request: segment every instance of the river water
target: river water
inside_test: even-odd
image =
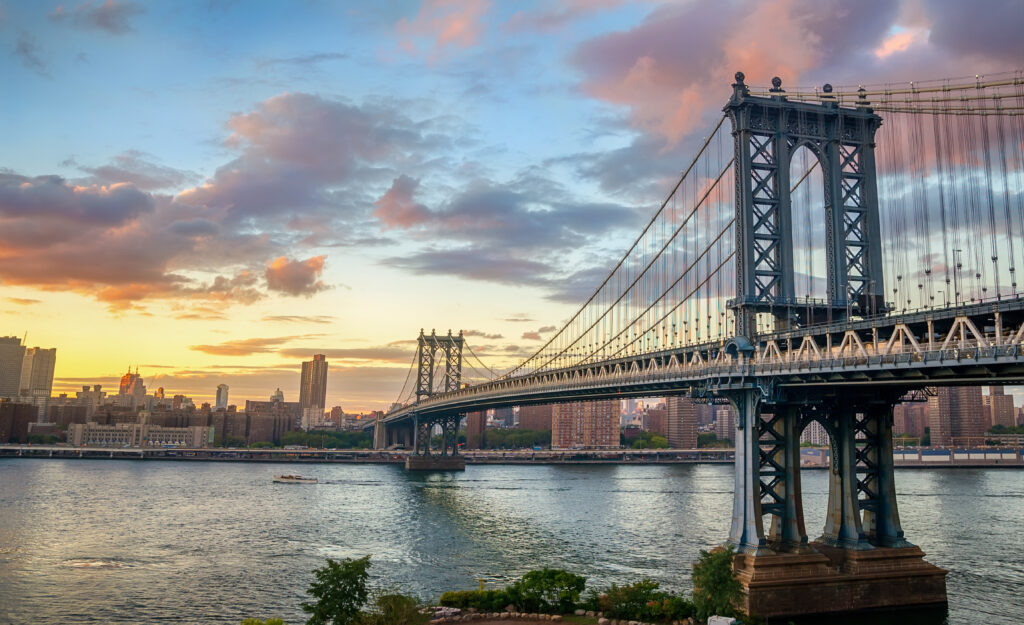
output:
[[[373,584],[435,599],[443,590],[502,584],[528,570],[545,566],[568,569],[588,576],[588,587],[651,578],[670,590],[688,590],[690,565],[700,550],[724,541],[731,516],[732,467],[719,465],[633,466],[471,466],[463,473],[411,474],[394,465],[307,465],[155,461],[0,459],[0,623],[237,623],[245,617],[281,616],[294,625],[305,620],[299,608],[315,569],[327,558],[372,556]],[[949,623],[1024,623],[1024,472],[1015,470],[921,469],[896,472],[901,516],[908,539],[922,547],[931,562],[948,569]],[[821,529],[827,494],[826,472],[804,470],[805,512],[810,535]],[[318,485],[272,485],[273,474],[298,471],[319,477]]]

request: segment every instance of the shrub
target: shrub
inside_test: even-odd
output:
[[[736,607],[743,595],[742,586],[732,570],[735,553],[733,546],[723,549],[719,549],[711,552],[701,551],[699,559],[693,566],[693,602],[696,609],[696,616],[700,619],[707,619],[710,615],[734,616],[738,614]]]
[[[271,618],[264,621],[256,618],[249,618],[242,621],[240,625],[287,625],[281,618]]]
[[[467,591],[450,591],[442,594],[439,601],[442,606],[453,607],[463,609],[474,608],[480,611],[492,612],[497,611],[503,611],[504,607],[510,603],[509,594],[504,590],[471,590]]]
[[[563,570],[545,568],[526,573],[523,577],[508,588],[509,599],[521,610],[526,612],[565,613],[573,611],[585,586],[586,578]]]
[[[639,582],[621,587],[613,584],[597,598],[598,609],[604,611],[606,615],[616,618],[649,621],[666,621],[679,620],[695,615],[695,606],[688,599],[658,590],[660,584],[646,579]]]
[[[364,615],[360,621],[360,625],[424,625],[430,621],[430,615],[422,612],[419,600],[413,597],[397,593],[380,595],[374,602],[374,610]]]
[[[634,620],[643,618],[644,611],[648,604],[659,598],[657,591],[659,584],[646,579],[630,585],[618,586],[614,583],[600,596],[599,601],[600,608],[606,615],[616,618],[622,618]]]
[[[362,608],[368,598],[367,581],[370,555],[357,559],[345,559],[339,562],[327,558],[327,566],[314,571],[316,580],[311,583],[307,593],[316,599],[315,603],[301,603],[301,609],[311,615],[306,625],[352,625],[358,621]]]

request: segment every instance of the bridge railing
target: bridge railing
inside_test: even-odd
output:
[[[527,399],[530,393],[550,394],[554,392],[622,385],[652,386],[713,378],[809,373],[825,371],[935,366],[946,363],[986,362],[1024,359],[1024,327],[1021,300],[1004,300],[997,305],[980,305],[950,310],[923,318],[908,316],[884,317],[866,325],[861,322],[834,327],[815,326],[764,337],[756,342],[754,354],[728,354],[723,341],[681,349],[621,358],[612,361],[500,379],[477,386],[438,395],[398,412],[406,413],[435,406],[460,403],[467,399],[488,399],[513,395]],[[1015,323],[988,328],[985,324],[1005,311],[1014,312]]]

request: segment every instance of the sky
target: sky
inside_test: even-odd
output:
[[[99,382],[110,388],[126,369],[137,366],[149,387],[209,400],[220,382],[231,386],[231,403],[267,398],[277,387],[297,401],[300,362],[322,352],[330,362],[327,403],[354,412],[385,408],[400,394],[419,330],[464,331],[475,354],[494,369],[507,368],[534,351],[590,294],[644,226],[719,115],[737,70],[753,85],[767,85],[776,74],[789,86],[895,83],[1018,70],[1024,57],[1024,0],[957,1],[791,0],[688,2],[430,0],[387,2],[0,1],[0,304],[0,335],[26,335],[28,346],[57,347],[55,393]]]

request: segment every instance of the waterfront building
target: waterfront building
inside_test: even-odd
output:
[[[541,431],[551,430],[552,426],[552,420],[555,408],[552,404],[541,405],[523,406],[518,407],[518,428],[523,429]]]
[[[698,409],[700,405],[694,403],[690,397],[680,396],[671,396],[666,399],[666,422],[665,426],[670,449],[697,449]]]
[[[1013,395],[1005,395],[1003,386],[992,386],[989,390],[989,394],[982,397],[987,417],[986,421],[989,427],[1000,425],[1006,427],[1014,427],[1016,418]]]
[[[475,411],[467,413],[466,418],[466,444],[465,448],[469,450],[482,448],[485,442],[486,430],[486,411]]]
[[[302,407],[302,428],[307,429],[321,425],[323,420],[326,402],[326,393],[328,365],[324,354],[316,354],[311,361],[302,362],[300,385],[300,403]]]
[[[195,448],[210,447],[213,442],[213,428],[203,426],[189,427],[163,427],[145,423],[104,425],[93,422],[69,425],[67,434],[69,443],[74,446],[125,447],[178,447]]]
[[[931,446],[950,446],[955,443],[954,439],[982,438],[988,427],[983,409],[981,391],[981,387],[937,387],[935,395],[928,397],[929,422]]]
[[[25,348],[18,337],[9,336],[0,338],[0,398],[17,399],[20,393],[21,385],[21,376],[23,368]]]
[[[30,404],[24,404],[5,399],[0,399],[0,443],[17,443],[22,444],[26,443],[29,430],[29,424],[36,420],[36,407]]]
[[[240,436],[248,439],[256,435],[267,436],[268,431],[270,438],[260,439],[278,442],[284,433],[299,428],[303,413],[303,408],[299,402],[271,401],[259,401],[247,400],[245,406],[245,414],[249,416],[251,422],[256,424],[255,434],[245,431]],[[284,395],[275,393],[275,397]],[[248,428],[252,429],[251,423]],[[233,431],[238,432],[237,428]]]
[[[217,386],[216,393],[215,408],[219,410],[223,410],[227,408],[228,404],[228,400],[229,386],[226,384],[220,384]]]
[[[552,449],[591,448],[616,448],[620,447],[619,434],[619,401],[605,400],[604,401],[576,402],[557,404],[553,413],[552,426]]]

